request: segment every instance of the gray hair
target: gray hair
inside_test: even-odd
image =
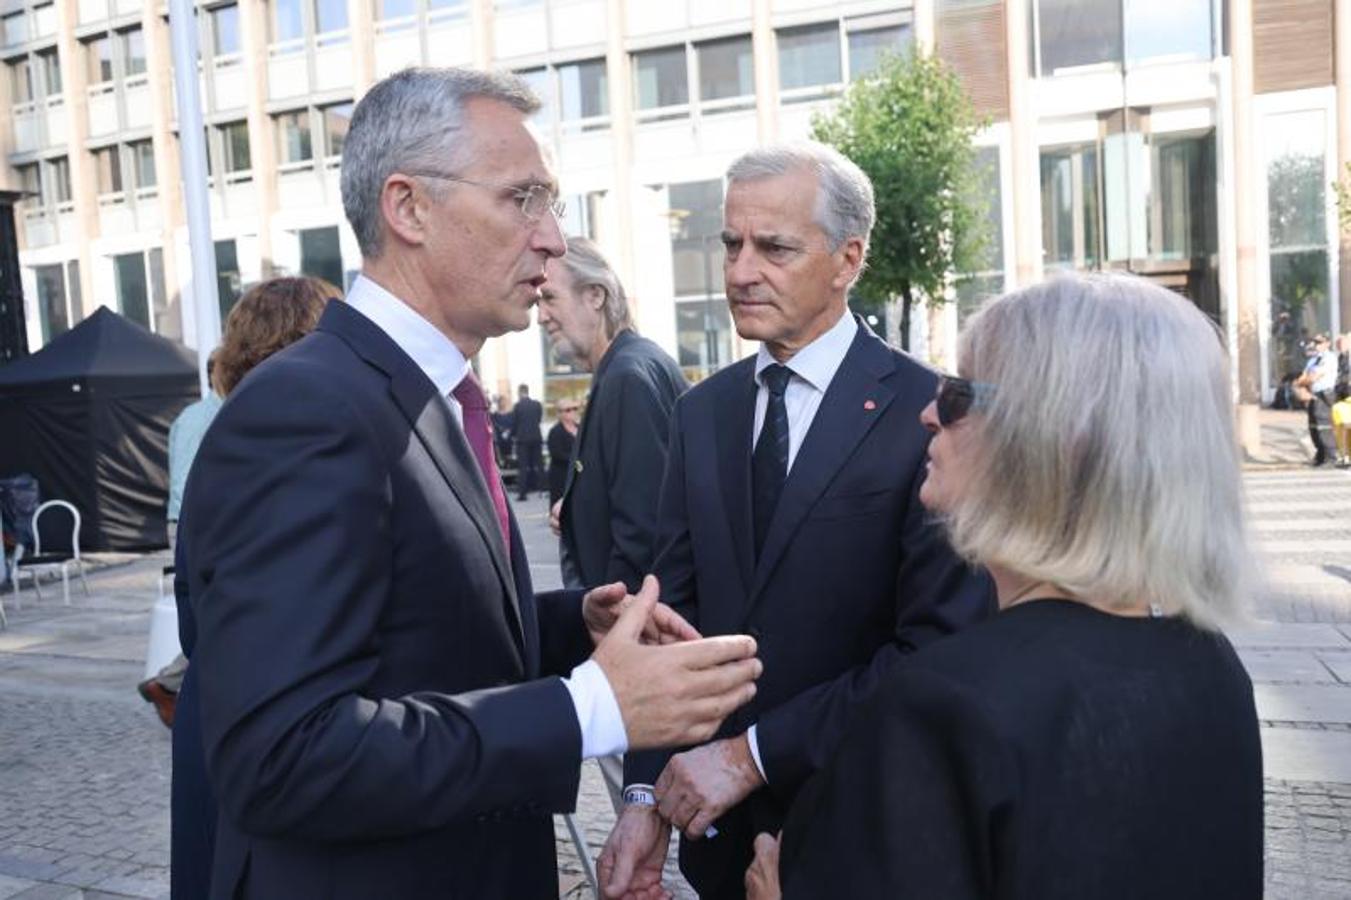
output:
[[[531,116],[541,105],[526,83],[514,75],[457,68],[411,67],[378,81],[356,105],[344,144],[341,165],[341,191],[344,210],[364,257],[375,258],[382,252],[384,232],[379,200],[386,180],[394,172],[423,169],[449,172],[466,162],[464,148],[468,141],[461,139],[464,102],[475,97],[491,98]],[[445,190],[444,184],[433,190]]]
[[[634,328],[625,291],[619,277],[610,264],[593,242],[583,237],[569,237],[567,241],[567,252],[560,261],[567,269],[572,279],[575,292],[594,286],[603,292],[604,298],[601,309],[604,321],[605,336],[612,340],[621,330]]]
[[[1253,575],[1240,483],[1240,459],[1234,430],[1227,358],[1216,326],[1188,300],[1142,279],[1120,275],[1063,277],[991,300],[968,324],[959,341],[963,376],[995,385],[988,409],[983,410],[964,495],[945,516],[954,548],[971,561],[999,566],[1115,608],[1148,602],[1209,628],[1239,619]]]
[[[802,141],[755,148],[735,160],[727,171],[727,184],[781,176],[803,168],[813,172],[818,176],[815,221],[826,235],[831,252],[837,251],[851,236],[861,238],[866,252],[875,217],[874,193],[870,179],[856,164],[830,146],[814,141]]]

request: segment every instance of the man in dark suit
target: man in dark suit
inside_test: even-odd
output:
[[[363,269],[344,303],[330,304],[315,332],[260,365],[235,390],[200,450],[187,488],[179,546],[198,636],[192,663],[200,678],[201,731],[211,780],[221,808],[212,883],[212,897],[556,898],[552,813],[573,808],[581,759],[625,748],[676,744],[712,734],[724,712],[749,698],[758,664],[749,637],[654,646],[638,643],[641,631],[669,640],[693,634],[655,599],[654,582],[629,599],[621,586],[533,596],[521,538],[491,452],[488,404],[469,363],[487,338],[526,327],[550,258],[563,254],[555,180],[526,121],[539,103],[518,78],[452,69],[407,69],[373,86],[354,111],[342,161],[342,202],[363,254]]]
[[[518,399],[513,412],[514,418],[513,430],[515,439],[518,470],[517,475],[518,500],[526,500],[530,491],[541,489],[544,485],[542,459],[542,405],[530,397],[528,385],[520,384],[518,390]]]
[[[799,786],[832,754],[849,714],[912,650],[981,617],[993,608],[991,587],[957,558],[916,497],[925,474],[928,437],[917,416],[936,391],[936,374],[879,340],[847,310],[846,295],[864,266],[874,211],[871,184],[857,166],[823,144],[765,147],[746,154],[729,168],[724,231],[726,290],[739,335],[763,342],[759,352],[700,383],[677,402],[658,521],[657,571],[667,599],[703,632],[756,634],[766,671],[755,700],[729,717],[714,741],[680,753],[628,753],[626,804],[599,862],[608,897],[655,892],[672,823],[683,831],[681,868],[703,898],[744,897],[743,878],[757,831],[775,833]]]
[[[635,333],[624,288],[608,261],[588,239],[569,238],[567,256],[549,263],[550,278],[538,306],[538,318],[558,353],[594,374],[565,492],[550,518],[560,535],[571,571],[565,566],[565,576],[577,587],[621,581],[635,591],[651,567],[658,494],[666,457],[670,412],[675,400],[688,386],[677,364],[656,343]]]

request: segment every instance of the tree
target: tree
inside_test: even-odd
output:
[[[873,181],[877,210],[868,266],[855,288],[853,304],[869,312],[899,302],[901,344],[908,349],[912,305],[920,293],[934,303],[944,302],[947,282],[952,273],[975,270],[983,257],[988,237],[983,181],[978,172],[973,138],[986,121],[977,115],[957,76],[935,57],[918,53],[886,56],[874,74],[853,83],[834,112],[813,117],[813,137],[838,149],[863,169]]]

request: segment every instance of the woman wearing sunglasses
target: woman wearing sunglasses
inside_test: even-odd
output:
[[[1189,301],[1139,279],[1113,276],[1057,280],[994,300],[974,317],[960,339],[960,378],[944,378],[921,418],[933,435],[921,501],[944,521],[956,550],[994,576],[1001,613],[916,654],[859,715],[834,761],[800,794],[779,842],[762,834],[746,882],[752,899],[786,898],[1152,898],[1260,898],[1263,887],[1263,788],[1259,737],[1250,681],[1217,625],[1240,616],[1250,557],[1245,532],[1226,358],[1217,330]]]

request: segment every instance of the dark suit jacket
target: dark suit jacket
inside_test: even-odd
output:
[[[198,633],[192,663],[200,690],[202,734],[211,783],[221,804],[212,897],[557,897],[552,812],[572,810],[578,786],[581,739],[573,706],[562,680],[540,676],[566,670],[590,652],[576,591],[534,597],[515,519],[509,554],[474,457],[446,402],[416,365],[369,320],[339,302],[330,304],[315,332],[261,364],[233,392],[203,445],[190,477],[180,537]]]
[[[656,569],[664,597],[705,635],[748,633],[757,639],[764,670],[754,700],[725,721],[718,737],[740,734],[754,722],[768,785],[719,821],[716,839],[682,843],[681,866],[703,897],[739,896],[755,828],[774,832],[804,779],[823,766],[835,748],[851,711],[909,652],[990,613],[994,597],[987,578],[960,562],[918,500],[929,437],[917,417],[935,393],[936,374],[878,340],[860,320],[859,330],[826,393],[790,471],[757,563],[752,542],[751,459],[756,389],[753,358],[745,359],[698,384],[677,402],[659,515]],[[628,754],[626,781],[653,783],[669,754],[648,752]]]
[[[517,401],[512,413],[514,420],[513,428],[516,444],[538,444],[542,443],[541,423],[542,419],[542,405],[536,400],[527,397]]]
[[[785,827],[780,867],[786,900],[846,897],[855,900],[1021,900],[1261,898],[1263,887],[1263,783],[1259,728],[1249,679],[1228,641],[1180,620],[1123,619],[1071,601],[1045,600],[1018,604],[985,623],[921,652],[883,684],[852,722],[836,758],[802,790]]]
[[[563,540],[583,582],[588,587],[622,580],[634,592],[651,568],[659,491],[666,458],[671,408],[688,385],[676,363],[656,343],[627,330],[618,334],[596,368],[563,499],[561,515]]]

